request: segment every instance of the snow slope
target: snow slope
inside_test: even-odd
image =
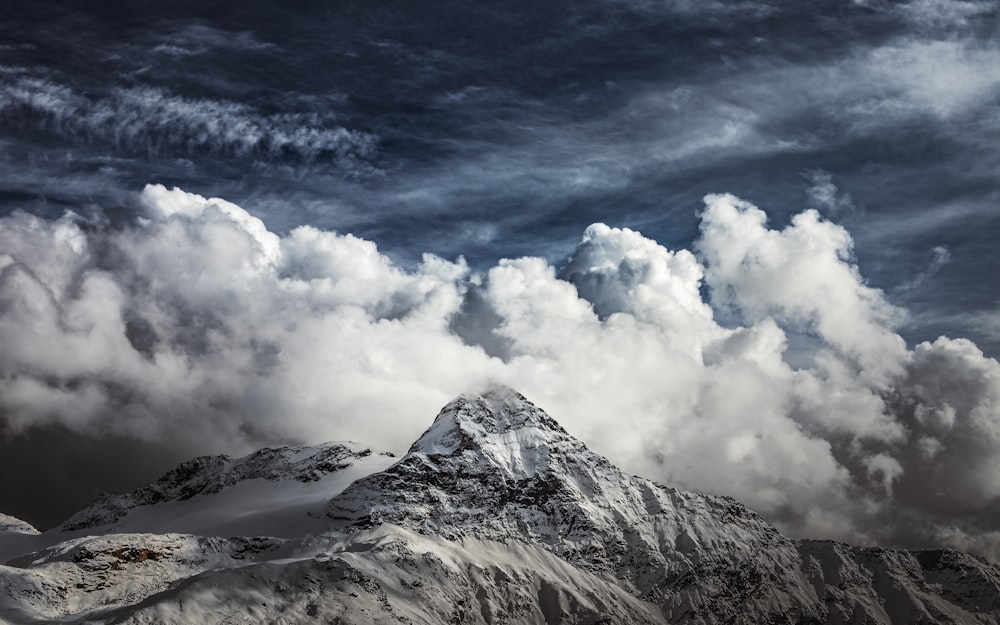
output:
[[[183,463],[154,482],[125,495],[105,494],[88,507],[69,518],[61,527],[62,531],[171,532],[227,536],[261,535],[295,537],[324,530],[322,511],[327,501],[359,477],[384,469],[396,460],[391,454],[373,454],[370,449],[353,443],[328,443],[320,446],[292,446],[263,449],[241,458],[232,459],[227,456],[205,456]]]
[[[8,533],[17,534],[35,535],[40,532],[32,525],[22,520],[12,516],[0,513],[0,535]]]
[[[0,533],[0,562],[26,552],[41,550],[69,539],[113,533],[177,533],[204,536],[267,536],[291,538],[322,532],[328,524],[323,515],[328,500],[358,478],[383,469],[396,461],[390,453],[373,454],[370,449],[353,443],[327,443],[316,446],[291,446],[263,449],[241,458],[214,456],[199,457],[181,464],[156,481],[126,494],[105,493],[89,506],[73,515],[58,528],[38,535]]]
[[[949,550],[908,552],[788,539],[733,499],[681,492],[623,472],[570,436],[540,409],[512,390],[499,387],[481,395],[462,396],[446,406],[428,430],[399,461],[346,444],[264,450],[241,459],[203,458],[182,465],[155,483],[127,495],[107,496],[73,517],[61,529],[28,539],[49,542],[0,566],[0,621],[12,623],[424,623],[429,624],[686,623],[828,623],[833,624],[1000,623],[1000,567],[977,558]]]

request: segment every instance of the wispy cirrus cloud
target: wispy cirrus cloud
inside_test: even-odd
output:
[[[371,172],[370,162],[377,152],[378,138],[370,133],[345,128],[337,124],[335,114],[295,113],[261,114],[249,105],[233,102],[181,97],[157,87],[116,87],[104,96],[89,96],[63,84],[22,72],[0,88],[0,119],[10,126],[47,131],[64,138],[89,144],[110,146],[119,151],[149,156],[212,154],[250,160],[279,161],[291,159],[305,164],[327,162],[355,173]]]
[[[982,0],[913,0],[909,2],[892,5],[891,9],[912,23],[923,27],[937,30],[967,27],[976,19],[996,12],[997,8],[994,3]]]
[[[160,41],[153,46],[152,51],[159,54],[181,57],[197,56],[217,50],[256,51],[274,51],[279,48],[274,44],[259,40],[252,32],[246,31],[232,32],[212,27],[206,24],[190,24],[159,37]]]

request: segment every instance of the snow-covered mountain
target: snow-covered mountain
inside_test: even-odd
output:
[[[37,535],[39,532],[34,526],[22,520],[12,516],[0,513],[0,534],[8,533],[15,534]]]
[[[511,389],[497,388],[483,394],[463,396],[446,405],[432,425],[399,460],[352,444],[266,449],[241,459],[196,458],[128,495],[106,495],[56,529],[36,536],[22,534],[18,554],[0,568],[0,621],[16,623],[408,623],[412,624],[595,623],[1000,623],[1000,566],[950,550],[908,552],[788,539],[733,499],[681,492],[623,472],[573,438],[541,410]]]
[[[370,448],[349,442],[307,446],[292,446],[263,449],[235,460],[225,455],[199,457],[181,464],[153,483],[142,486],[128,494],[105,493],[89,506],[70,517],[59,528],[64,531],[107,532],[172,532],[214,536],[265,535],[290,538],[323,531],[327,527],[322,514],[328,500],[358,478],[386,468],[396,460],[392,453],[374,454]]]

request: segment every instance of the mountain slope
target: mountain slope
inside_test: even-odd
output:
[[[360,476],[386,468],[396,460],[391,454],[374,454],[365,446],[342,442],[311,446],[289,446],[263,449],[235,460],[227,456],[203,456],[183,463],[155,481],[127,494],[104,494],[88,507],[70,517],[60,528],[64,532],[156,532],[178,532],[212,536],[264,535],[295,537],[324,530],[322,511],[327,501]]]
[[[17,534],[35,535],[40,532],[32,525],[18,518],[5,514],[0,513],[0,534],[8,533]]]
[[[16,623],[263,623],[555,624],[560,623],[794,623],[865,624],[1000,623],[1000,567],[950,550],[908,552],[785,538],[755,514],[731,499],[683,492],[623,472],[567,434],[548,415],[511,389],[497,388],[480,395],[463,396],[446,405],[431,426],[398,461],[349,444],[264,450],[241,459],[201,457],[127,496],[106,496],[65,524],[74,531],[55,530],[34,538],[59,542],[0,566],[0,621]],[[198,524],[217,533],[169,533],[155,528]],[[239,529],[272,530],[269,537],[240,536]]]

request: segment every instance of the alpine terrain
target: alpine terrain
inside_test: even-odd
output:
[[[684,492],[626,474],[566,433],[554,420],[512,389],[496,388],[482,394],[461,396],[444,407],[431,426],[400,459],[351,443],[266,449],[236,460],[225,456],[195,458],[127,495],[105,495],[57,528],[41,533],[25,522],[0,514],[0,623],[201,624],[271,623],[376,624],[715,624],[869,624],[1000,623],[1000,567],[982,559],[950,550],[902,551],[787,538],[734,499]]]

